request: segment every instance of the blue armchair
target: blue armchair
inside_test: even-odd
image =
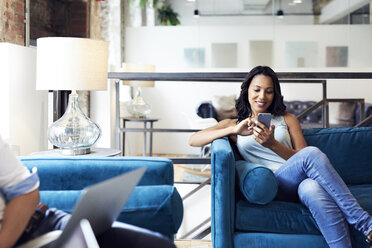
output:
[[[272,201],[265,205],[249,203],[240,191],[236,165],[244,163],[249,167],[249,163],[245,161],[240,161],[240,156],[234,146],[227,138],[216,139],[212,144],[212,177],[212,237],[213,247],[218,248],[246,247],[275,248],[281,247],[286,248],[316,248],[328,247],[308,209],[300,203],[277,201]],[[321,149],[327,155],[334,166],[362,207],[372,215],[372,127],[363,127],[359,128],[344,128],[312,129],[302,130],[308,145],[315,146]],[[358,248],[369,247],[365,242],[362,234],[350,226],[350,232],[353,247]]]
[[[171,160],[163,158],[147,157],[129,157],[73,158],[69,157],[63,158],[54,158],[22,157],[21,160],[29,169],[37,167],[40,180],[40,191],[41,201],[50,207],[54,207],[68,212],[72,211],[82,191],[85,187],[102,181],[118,175],[141,167],[146,166],[147,170],[122,210],[117,220],[159,232],[171,238],[178,230],[182,221],[183,215],[183,207],[182,200],[177,190],[173,184],[173,165]]]

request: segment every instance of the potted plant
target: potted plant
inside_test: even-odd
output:
[[[179,25],[180,23],[179,19],[178,18],[178,13],[174,12],[174,10],[169,6],[171,5],[166,5],[162,6],[157,9],[158,11],[158,20],[161,26],[162,25]]]
[[[157,19],[160,25],[179,25],[180,23],[179,19],[178,18],[179,15],[173,10],[169,4],[166,4],[166,0],[139,0],[139,5],[141,9],[146,9],[146,6],[152,5],[154,9],[157,9]],[[133,5],[136,0],[131,0],[131,2]],[[159,3],[160,7],[156,7]]]

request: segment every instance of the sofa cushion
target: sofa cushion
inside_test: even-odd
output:
[[[250,231],[277,233],[285,233],[289,234],[293,233],[300,234],[320,234],[317,225],[310,212],[305,206],[299,203],[275,201],[263,206],[249,203],[246,200],[242,200],[237,203],[236,214],[236,229],[240,231]],[[358,202],[367,212],[372,213],[372,199],[370,196],[370,192],[372,192],[372,184],[367,184],[363,185],[356,185],[348,187],[357,200]],[[360,233],[351,231],[352,239],[360,238]]]
[[[357,185],[349,186],[349,188],[352,194],[357,198],[358,202],[364,210],[368,211],[367,212],[372,214],[372,200],[371,196],[372,188],[372,184],[363,184],[361,185]]]
[[[283,233],[316,234],[320,234],[320,233],[314,220],[311,215],[310,211],[303,205],[299,203],[277,201],[273,201],[266,205],[251,204],[245,200],[241,200],[237,202],[236,211],[236,221],[235,226],[238,231],[255,231],[260,232]]]
[[[339,107],[338,111],[339,111],[337,118],[338,124],[342,126],[353,126],[355,123],[355,110],[357,106],[357,103],[355,102],[341,102],[338,107]]]
[[[236,161],[236,167],[237,173],[239,180],[239,186],[241,191],[245,197],[250,203],[261,204],[266,204],[270,202],[275,198],[278,188],[278,182],[275,176],[271,170],[263,166],[262,166],[244,161]]]
[[[288,234],[266,233],[234,233],[234,247],[239,248],[245,247],[254,248],[270,247],[271,248],[329,248],[325,240],[321,235],[307,234]]]
[[[176,233],[181,223],[183,215],[183,209],[182,200],[178,192],[174,186],[166,185],[160,185],[156,186],[137,186],[128,200],[117,219],[119,221],[150,229],[151,230],[159,232],[170,237],[175,233]],[[41,201],[49,206],[68,212],[72,212],[76,203],[82,192],[81,190],[71,190],[69,191],[40,191]]]
[[[316,104],[316,102],[314,101],[283,101],[286,106],[286,111],[293,114],[297,116],[312,106]],[[320,108],[316,108],[316,109],[312,111],[307,115],[299,120],[302,127],[302,124],[311,124],[307,126],[310,126],[316,124],[321,124],[322,118],[322,109]]]
[[[40,180],[40,190],[80,190],[88,186],[144,166],[147,166],[147,170],[141,179],[138,185],[155,185],[164,184],[173,185],[174,180],[173,165],[171,160],[165,158],[149,157],[93,157],[89,158],[75,157],[60,157],[56,158],[44,157],[36,157],[29,156],[21,158],[22,163],[29,168],[37,167]]]
[[[216,117],[218,121],[219,121],[237,116],[237,112],[235,107],[236,99],[236,95],[229,95],[225,96],[214,96],[212,100],[212,103],[214,108],[216,112]]]
[[[326,154],[337,171],[346,183],[351,185],[372,184],[371,156],[372,146],[372,127],[361,127],[359,128],[335,128],[319,129],[303,130],[304,136],[308,145],[317,147]],[[358,157],[354,155],[358,153]]]

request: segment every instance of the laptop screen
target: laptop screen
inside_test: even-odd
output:
[[[99,248],[99,246],[88,220],[84,219],[80,221],[80,225],[76,227],[76,228],[72,234],[66,242],[60,247],[65,248],[77,247],[86,248]]]

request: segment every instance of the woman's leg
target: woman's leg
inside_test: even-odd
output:
[[[294,155],[283,164],[283,166],[278,169],[275,174],[279,182],[279,186],[278,197],[282,197],[286,193],[293,194],[297,189],[300,182],[309,177],[319,183],[335,202],[343,213],[348,223],[354,226],[359,231],[366,235],[372,230],[372,218],[366,211],[362,209],[341,178],[333,167],[325,154],[315,147],[306,147]]]
[[[326,240],[328,245],[332,248],[351,248],[351,242],[349,234],[349,230],[347,222],[341,211],[335,202],[330,196],[317,182],[312,179],[308,178],[301,182],[298,188],[298,194],[301,201],[304,205],[308,207],[313,216],[317,223],[321,232]]]

